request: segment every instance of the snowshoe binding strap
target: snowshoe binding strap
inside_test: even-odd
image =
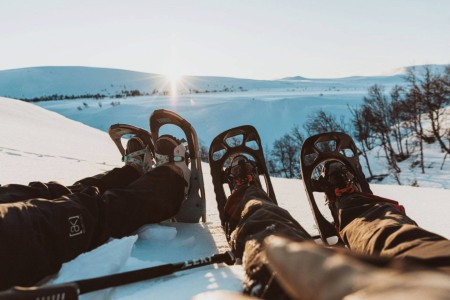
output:
[[[168,155],[161,154],[157,152],[155,154],[156,166],[158,166],[171,162],[181,162],[185,161],[187,165],[189,162],[187,157],[188,155],[186,150],[186,146],[184,143],[180,143],[179,145],[174,148],[173,153],[174,154]]]
[[[345,194],[351,194],[355,192],[355,189],[353,185],[351,184],[346,187],[341,189],[337,187],[334,190],[334,194],[335,192],[336,197],[340,197],[344,195]]]
[[[135,158],[142,155],[144,156],[148,153],[148,149],[146,148],[139,150],[128,154],[124,156],[123,155],[122,161],[126,163],[133,163],[138,165],[142,167],[144,166],[144,160],[143,160],[139,158]]]
[[[243,155],[238,155],[233,158],[230,167],[229,165],[225,171],[227,178],[228,183],[233,187],[232,189],[233,191],[237,189],[242,186],[247,185],[258,184],[258,173],[256,164]]]

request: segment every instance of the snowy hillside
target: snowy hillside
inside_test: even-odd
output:
[[[83,177],[102,172],[113,167],[122,165],[118,151],[105,133],[43,109],[34,105],[11,99],[0,98],[0,125],[2,129],[0,133],[0,184],[17,183],[25,184],[32,180],[57,180],[65,184],[69,184]],[[208,165],[204,163],[203,167],[207,201],[207,224],[171,224],[155,225],[141,229],[140,235],[113,241],[66,264],[54,282],[61,282],[78,278],[85,278],[127,270],[203,257],[220,252],[227,248],[225,238],[220,227],[211,178]],[[184,272],[151,281],[142,282],[94,294],[88,295],[84,299],[142,299],[146,298],[187,299],[202,291],[222,289],[229,290],[240,290],[243,273],[240,266],[214,265]],[[450,220],[447,215],[450,208],[450,190],[379,185],[370,185],[376,194],[398,200],[405,206],[409,215],[425,228],[450,238]],[[276,178],[272,178],[274,187],[281,206],[289,210],[309,232],[314,233],[313,219],[311,215],[301,181]],[[139,109],[137,106],[135,112],[123,111],[122,122],[132,123]],[[141,114],[148,118],[148,111],[140,111]],[[189,119],[191,115],[181,115]]]
[[[64,95],[76,95],[93,94],[114,95],[123,90],[132,90],[137,89],[144,93],[151,93],[155,89],[168,92],[171,88],[171,83],[165,75],[147,73],[116,69],[84,67],[33,67],[31,68],[16,69],[0,71],[0,95],[15,98],[29,98],[47,96],[55,94]],[[187,93],[189,89],[203,91],[219,91],[225,88],[232,90],[271,88],[290,88],[294,84],[287,82],[244,79],[221,77],[193,76],[184,76],[182,85],[177,87],[180,93]]]
[[[35,67],[0,71],[0,96],[15,98],[30,98],[54,95],[79,95],[92,94],[115,95],[123,90],[138,90],[144,93],[151,93],[155,89],[162,91],[168,91],[172,88],[170,80],[164,75],[116,69],[84,67],[66,67]],[[370,85],[375,83],[387,85],[392,85],[402,81],[402,74],[396,74],[391,76],[357,77],[321,79],[309,79],[298,76],[276,80],[258,80],[222,77],[202,76],[184,76],[176,87],[179,93],[184,94],[196,90],[202,92],[207,91],[211,92],[230,91],[250,91],[270,89],[282,89],[286,90],[293,89],[316,91],[325,91],[329,89],[364,90]]]

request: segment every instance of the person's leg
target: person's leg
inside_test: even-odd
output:
[[[157,223],[171,218],[175,216],[185,198],[184,190],[186,183],[180,168],[171,163],[156,168],[140,177],[130,184],[122,188],[108,189],[103,195],[101,199],[101,217],[105,226],[105,230],[113,237],[117,238],[129,235],[143,225],[151,223]]]
[[[0,186],[0,290],[15,285],[32,285],[42,278],[55,272],[60,268],[61,264],[74,258],[81,253],[91,250],[105,242],[109,237],[109,229],[106,224],[104,206],[100,196],[108,189],[119,189],[128,186],[131,191],[143,172],[138,167],[128,164],[121,168],[116,168],[107,173],[85,178],[68,187],[54,182],[47,183],[33,182],[27,186],[21,185],[14,185]],[[133,193],[125,193],[124,200],[132,200],[126,198],[135,196],[146,187],[142,186],[142,190],[137,190]],[[142,149],[143,145],[133,145],[133,138],[127,143],[127,153],[131,145],[136,149]],[[127,214],[127,206],[124,204],[124,213]]]
[[[376,255],[405,259],[411,262],[418,263],[450,272],[450,241],[434,233],[422,229],[397,206],[385,201],[385,199],[369,194],[356,192],[342,197],[336,204],[339,216],[339,231],[342,239],[351,250],[361,254]]]
[[[259,186],[255,185],[238,189],[230,196],[225,207],[225,223],[228,228],[230,245],[234,253],[237,257],[242,259],[243,266],[247,276],[244,284],[246,293],[266,298],[278,297],[282,295],[282,291],[274,279],[273,274],[267,267],[267,260],[265,254],[263,241],[267,237],[273,235],[278,235],[283,236],[295,241],[302,241],[311,239],[310,235],[306,232],[296,220],[284,209],[275,204]]]
[[[76,182],[72,185],[67,187],[72,192],[76,192],[90,186],[94,186],[98,188],[102,195],[106,190],[118,188],[123,188],[127,186],[139,178],[141,175],[135,168],[129,165],[124,166],[119,168],[115,168],[110,171],[97,175],[84,178]]]
[[[70,194],[71,192],[68,188],[60,184],[53,182],[48,183],[36,182],[32,182],[28,185],[12,184],[0,186],[0,203],[12,203],[34,198],[53,199],[57,198],[63,195]]]
[[[127,165],[120,168],[116,168],[108,172],[85,178],[78,181],[70,186],[65,186],[57,182],[50,182],[46,183],[35,181],[37,182],[32,182],[27,185],[12,184],[0,186],[0,203],[12,203],[35,198],[50,199],[56,199],[62,196],[79,192],[90,186],[94,186],[98,188],[101,194],[108,189],[125,187],[140,177],[140,174],[132,167]]]
[[[422,264],[429,267],[450,271],[450,241],[436,234],[420,228],[412,219],[407,216],[403,207],[396,201],[373,195],[369,189],[364,190],[360,187],[368,185],[365,178],[353,175],[347,167],[340,162],[332,161],[325,165],[319,182],[326,187],[325,192],[331,212],[340,235],[345,244],[354,252],[365,255],[371,255],[406,260],[411,263]]]
[[[436,300],[449,299],[450,291],[450,275],[431,269],[415,268],[406,264],[397,264],[399,260],[385,259],[378,256],[362,256],[343,248],[325,248],[310,242],[294,242],[290,240],[272,236],[265,240],[266,252],[270,267],[276,274],[277,280],[293,299],[310,299],[321,300],[344,299],[431,299]]]
[[[0,289],[4,289],[14,285],[32,285],[44,277],[57,272],[62,263],[72,259],[84,252],[92,249],[106,240],[107,236],[101,236],[99,230],[99,192],[97,188],[91,187],[81,192],[50,200],[39,198],[19,202],[0,204]]]

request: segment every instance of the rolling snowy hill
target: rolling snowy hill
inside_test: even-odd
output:
[[[66,184],[70,184],[80,178],[102,172],[113,167],[122,165],[119,153],[107,134],[31,104],[11,99],[0,98],[0,184],[17,183],[25,184],[34,180],[56,180]],[[62,282],[79,278],[85,278],[145,267],[207,256],[227,249],[225,238],[221,229],[208,164],[203,165],[207,204],[207,223],[197,224],[167,223],[143,228],[139,235],[113,241],[93,251],[84,254],[64,265],[54,282]],[[240,290],[243,273],[240,266],[213,265],[179,273],[162,278],[86,295],[85,299],[142,299],[146,298],[187,299],[202,291],[222,289],[227,290]],[[370,185],[376,194],[398,200],[405,206],[408,214],[425,228],[450,238],[450,220],[447,215],[450,208],[450,190],[382,185]],[[315,228],[301,180],[272,178],[280,205],[290,211],[297,220],[310,232],[314,234]],[[124,121],[132,119],[134,115],[123,115]]]
[[[0,71],[0,96],[15,98],[30,98],[48,96],[55,94],[64,95],[76,95],[93,94],[114,95],[123,90],[132,90],[137,89],[145,93],[151,93],[155,89],[162,91],[171,89],[171,81],[164,75],[116,69],[68,66],[64,67],[33,67]],[[296,89],[316,91],[331,89],[365,90],[369,85],[377,83],[390,86],[402,82],[402,77],[407,68],[392,75],[382,76],[359,76],[343,78],[315,79],[305,78],[300,76],[288,77],[278,80],[258,80],[224,77],[202,76],[183,76],[177,87],[179,93],[184,94],[195,90],[203,92],[207,90],[211,92],[229,90],[239,92],[272,89]]]
[[[27,68],[0,71],[0,96],[15,98],[32,98],[56,94],[63,95],[76,95],[93,94],[114,95],[123,90],[132,90],[137,89],[145,93],[151,93],[155,89],[168,92],[171,88],[171,83],[165,75],[147,73],[116,69],[84,67],[33,67]],[[189,89],[203,91],[218,91],[227,88],[231,90],[271,88],[289,88],[294,85],[288,82],[230,78],[224,77],[190,76],[184,76],[183,84],[177,87],[180,93],[187,93]]]

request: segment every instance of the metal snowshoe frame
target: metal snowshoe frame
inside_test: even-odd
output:
[[[331,132],[329,133],[324,133],[312,136],[306,139],[302,146],[300,157],[301,172],[305,190],[308,197],[309,203],[322,240],[325,245],[332,246],[329,242],[328,238],[332,237],[336,237],[340,240],[338,244],[342,244],[342,240],[338,236],[335,226],[325,218],[318,208],[313,192],[324,192],[323,188],[312,178],[314,170],[320,165],[328,161],[338,161],[345,165],[348,169],[356,178],[361,187],[362,191],[371,193],[370,187],[365,179],[358,156],[358,150],[352,138],[347,134],[340,132]]]
[[[121,154],[124,158],[126,150],[123,145],[121,140],[123,136],[128,134],[140,137],[140,138],[150,146],[151,150],[154,154],[154,149],[155,149],[153,141],[150,132],[142,128],[127,124],[121,124],[117,124],[111,125],[108,131],[109,134],[114,143],[115,143]]]
[[[215,137],[211,144],[209,151],[209,161],[217,204],[221,220],[224,220],[224,208],[227,198],[224,188],[224,184],[228,183],[226,177],[224,174],[224,165],[228,159],[238,154],[246,154],[254,158],[259,174],[264,176],[267,191],[266,191],[270,198],[276,203],[277,203],[274,191],[267,168],[259,135],[256,129],[250,125],[243,125],[225,131]],[[242,143],[229,145],[226,141],[242,135]],[[256,142],[257,149],[250,147],[252,142]]]
[[[164,109],[154,110],[149,119],[150,129],[154,141],[156,141],[159,136],[160,128],[164,125],[170,124],[180,127],[186,136],[189,150],[190,166],[191,173],[190,182],[190,189],[186,200],[183,202],[179,211],[175,218],[178,222],[193,223],[199,222],[200,217],[202,222],[206,222],[206,202],[203,177],[197,134],[193,126],[186,120],[174,112]]]

